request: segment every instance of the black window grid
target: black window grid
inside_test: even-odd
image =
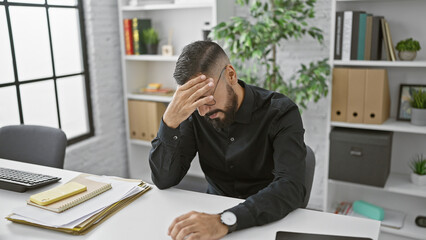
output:
[[[57,116],[58,120],[58,127],[62,129],[61,122],[60,109],[58,97],[57,84],[57,79],[75,76],[83,76],[85,81],[85,94],[86,98],[89,132],[84,134],[67,140],[67,144],[70,145],[94,136],[94,127],[92,110],[91,97],[89,73],[86,41],[86,34],[84,22],[84,13],[82,0],[78,0],[76,6],[68,6],[47,4],[47,0],[44,1],[44,4],[9,2],[4,0],[0,5],[5,7],[6,19],[11,49],[14,77],[14,82],[0,84],[0,88],[4,87],[15,86],[19,111],[20,123],[24,125],[24,122],[22,106],[20,90],[20,85],[22,85],[37,82],[53,80],[54,86]],[[49,42],[53,77],[41,78],[19,81],[17,69],[16,58],[9,10],[9,6],[19,6],[38,7],[45,8],[46,13],[49,38]],[[50,24],[49,8],[69,8],[78,9],[80,29],[80,37],[82,50],[83,72],[64,75],[56,75],[52,40]]]

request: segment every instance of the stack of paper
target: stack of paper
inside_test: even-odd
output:
[[[28,205],[15,209],[12,214],[7,217],[8,220],[15,222],[56,230],[73,234],[84,234],[94,226],[103,221],[114,213],[128,204],[152,188],[145,183],[138,181],[132,181],[116,178],[95,176],[87,177],[94,181],[110,183],[112,185],[112,189],[100,195],[59,214],[36,207]]]

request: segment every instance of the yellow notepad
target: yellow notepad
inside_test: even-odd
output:
[[[27,201],[28,204],[34,206],[55,212],[62,212],[77,205],[94,197],[110,189],[111,189],[111,184],[109,183],[97,182],[86,178],[92,175],[86,174],[81,174],[68,182],[75,182],[83,185],[87,187],[87,190],[85,191],[69,197],[50,204],[48,205],[42,206],[33,202],[30,200]]]
[[[30,197],[30,201],[39,205],[45,206],[69,197],[76,194],[83,192],[87,190],[86,186],[76,182],[69,182],[67,183],[53,188],[46,191],[35,194]]]

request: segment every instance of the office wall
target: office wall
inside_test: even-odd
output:
[[[85,20],[90,75],[95,132],[96,136],[88,140],[73,145],[67,148],[65,163],[65,168],[69,169],[98,174],[114,175],[121,176],[127,176],[127,155],[125,141],[125,127],[121,68],[120,61],[119,34],[117,0],[105,0],[101,1],[89,0],[83,0]]]
[[[330,14],[331,10],[331,0],[317,0],[316,7],[316,16],[315,21],[310,21],[323,30],[324,38],[324,43],[322,46],[309,36],[297,41],[292,41],[286,42],[280,47],[278,55],[279,62],[284,73],[284,79],[288,79],[291,76],[298,70],[301,63],[307,64],[312,61],[328,58],[329,54],[330,39],[329,35],[330,31],[331,18]],[[324,170],[324,166],[326,158],[327,122],[327,117],[329,114],[328,100],[324,99],[315,104],[310,103],[307,110],[303,112],[302,117],[306,132],[305,137],[305,142],[314,150],[316,157],[316,165],[314,182],[308,207],[316,209],[322,209],[325,185]],[[237,8],[238,15],[243,15],[248,11],[241,8]]]

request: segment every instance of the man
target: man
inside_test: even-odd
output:
[[[175,219],[169,228],[168,234],[174,239],[218,239],[233,231],[264,224],[281,219],[294,209],[301,207],[306,193],[304,182],[306,149],[303,138],[304,132],[298,107],[284,95],[249,85],[237,79],[237,74],[224,51],[218,44],[208,41],[197,41],[186,46],[177,61],[174,77],[179,86],[164,114],[157,137],[153,140],[150,161],[153,181],[158,188],[163,189],[177,185],[186,174],[194,157],[198,153],[201,167],[209,184],[208,193],[246,199],[246,201],[219,214],[211,214],[192,212],[183,215]]]

